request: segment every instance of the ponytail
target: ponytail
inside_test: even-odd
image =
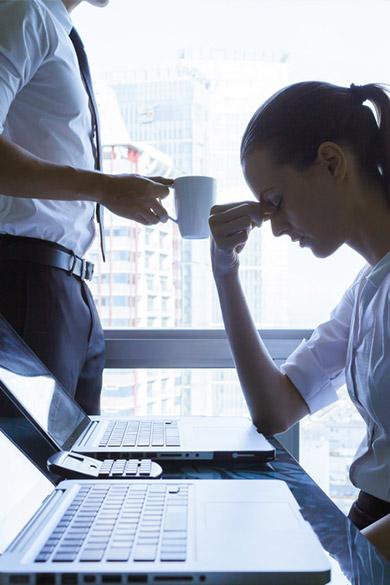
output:
[[[390,99],[388,91],[385,86],[378,84],[369,84],[355,87],[353,83],[351,87],[352,94],[359,95],[362,104],[366,101],[370,102],[374,108],[378,130],[373,154],[380,176],[387,203],[390,207]]]

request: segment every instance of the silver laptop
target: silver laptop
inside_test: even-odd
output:
[[[38,429],[56,450],[74,451],[99,458],[115,457],[119,454],[131,454],[137,458],[174,459],[207,459],[268,461],[275,457],[275,449],[255,428],[248,417],[138,417],[113,419],[97,416],[88,416],[80,407],[63,389],[59,383],[44,365],[4,319],[0,315],[0,389]]]
[[[115,480],[67,480],[54,487],[0,432],[0,457],[8,472],[0,478],[0,584],[5,585],[49,585],[156,583],[184,584],[193,583],[255,585],[324,584],[330,581],[329,563],[311,527],[303,520],[296,502],[286,484],[276,480]]]

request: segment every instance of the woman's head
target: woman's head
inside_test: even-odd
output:
[[[338,205],[345,194],[346,185],[351,191],[351,170],[359,182],[376,189],[390,206],[390,99],[382,87],[375,84],[345,88],[322,82],[301,82],[281,90],[265,102],[256,112],[249,123],[242,139],[241,150],[241,159],[245,175],[252,189],[260,199],[267,203],[279,205],[280,191],[284,188],[283,199],[287,196],[292,206],[296,205],[297,220],[276,225],[276,213],[272,228],[276,236],[286,233],[296,240],[307,236],[307,244],[314,234],[324,241],[313,252],[320,256],[327,256],[347,239],[346,214],[339,226],[334,220],[340,210]],[[317,210],[317,228],[309,223],[314,210]],[[328,235],[333,227],[333,241],[329,242]],[[324,233],[317,234],[320,220]],[[302,226],[300,221],[302,213],[307,215]],[[264,197],[259,197],[263,189],[267,191]],[[279,193],[272,192],[271,187],[276,189]]]

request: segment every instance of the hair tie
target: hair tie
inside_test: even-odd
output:
[[[350,86],[350,92],[353,99],[356,104],[361,105],[362,105],[364,101],[366,101],[364,86],[359,85],[355,85],[353,82]]]

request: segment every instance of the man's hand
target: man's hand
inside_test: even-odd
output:
[[[216,205],[212,207],[209,223],[212,236],[211,241],[211,255],[213,272],[215,277],[221,277],[238,271],[239,263],[238,255],[244,248],[251,230],[255,227],[260,227],[264,220],[268,219],[275,209],[273,205],[255,202],[248,201],[221,205]]]
[[[145,225],[152,225],[161,222],[166,222],[168,219],[168,213],[159,201],[169,195],[169,187],[173,185],[173,179],[162,177],[146,177],[135,174],[129,174],[127,175],[112,175],[106,176],[105,189],[100,202],[108,209],[115,214],[135,221]]]
[[[168,219],[167,212],[159,201],[169,195],[169,187],[173,186],[173,179],[162,177],[144,177],[136,174],[112,175],[94,171],[56,164],[40,159],[7,139],[0,136],[0,193],[7,196],[68,201],[92,201],[102,204],[115,214],[134,220],[145,225],[151,225]]]

